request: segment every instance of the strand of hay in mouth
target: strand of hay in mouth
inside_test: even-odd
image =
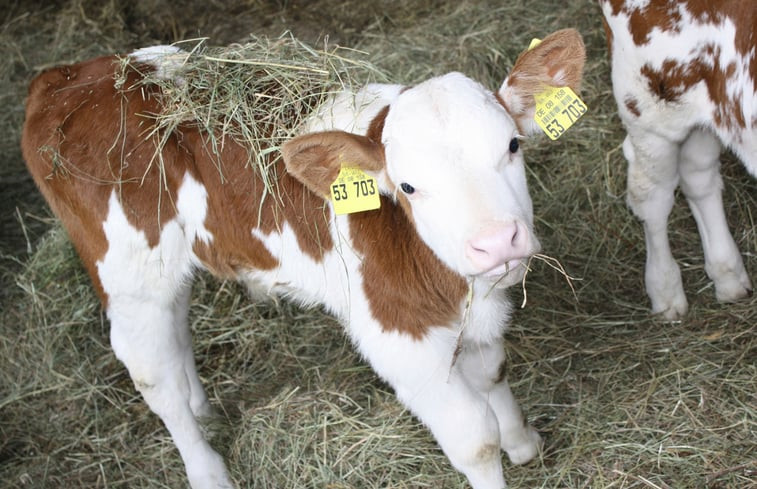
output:
[[[574,280],[582,280],[579,278],[573,277],[568,274],[558,259],[544,254],[537,253],[529,257],[528,261],[525,265],[525,271],[521,282],[523,293],[523,300],[520,308],[524,308],[527,302],[526,278],[531,269],[531,262],[535,259],[542,261],[555,270],[562,274],[566,280],[576,301],[578,301],[576,292],[572,282]],[[450,374],[463,348],[462,341],[464,331],[469,321],[470,311],[473,300],[473,279],[468,280],[468,289],[461,324],[461,328],[457,338],[450,365]],[[492,285],[487,294],[493,290],[499,282],[509,274],[509,267],[506,272]]]
[[[521,304],[521,308],[524,308],[527,302],[527,292],[525,284],[527,276],[531,269],[531,263],[534,258],[542,261],[555,270],[562,274],[569,286],[575,300],[578,301],[578,298],[572,282],[575,280],[582,280],[579,278],[573,277],[568,274],[559,260],[553,257],[543,254],[538,253],[531,256],[527,262],[525,272],[522,279],[523,300]]]
[[[453,368],[463,348],[462,340],[464,331],[469,322],[470,312],[473,300],[473,277],[468,282],[468,291],[466,295],[466,299],[462,318],[460,331],[457,338],[450,365],[448,376],[451,375]]]
[[[247,164],[262,176],[268,192],[273,190],[273,168],[278,158],[280,145],[293,136],[304,120],[331,96],[352,86],[385,79],[378,69],[364,59],[365,53],[337,46],[317,49],[286,34],[274,39],[252,36],[244,43],[220,47],[208,46],[205,39],[186,41],[176,46],[183,48],[186,44],[191,47],[166,59],[169,77],[162,70],[146,71],[137,86],[123,87],[124,90],[140,89],[147,85],[159,86],[163,112],[149,115],[155,119],[155,126],[149,135],[157,141],[156,158],[159,165],[163,165],[160,151],[168,138],[179,127],[194,126],[206,134],[208,146],[214,155],[219,155],[227,138],[232,138],[248,148]],[[124,85],[126,68],[141,70],[130,58],[123,58],[120,82]]]

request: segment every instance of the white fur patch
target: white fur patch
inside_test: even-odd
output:
[[[193,268],[198,262],[192,251],[193,240],[198,239],[208,243],[212,240],[212,235],[203,227],[208,199],[205,188],[187,174],[178,192],[177,202],[178,216],[162,226],[158,244],[154,247],[149,246],[144,232],[135,228],[127,219],[116,192],[112,192],[109,201],[109,213],[102,226],[108,243],[108,249],[102,260],[97,263],[98,273],[104,289],[108,295],[128,295],[137,297],[143,294],[151,298],[164,295],[166,302],[171,302],[177,289],[191,276]]]
[[[131,53],[130,57],[137,62],[149,64],[155,68],[157,77],[163,79],[170,79],[175,78],[180,82],[181,78],[176,76],[187,59],[188,53],[177,47],[172,45],[158,45],[150,47],[141,48]]]
[[[207,212],[207,191],[205,187],[187,172],[178,191],[177,204],[178,217],[190,241],[193,237],[209,245],[213,238],[212,234],[205,228],[204,223]]]

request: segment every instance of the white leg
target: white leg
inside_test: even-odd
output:
[[[434,338],[415,340],[406,335],[385,332],[372,337],[370,343],[364,342],[358,344],[376,372],[392,385],[398,397],[430,430],[453,466],[467,477],[473,489],[501,489],[506,487],[502,471],[499,428],[496,415],[484,397],[468,383],[457,367],[450,370],[453,352],[455,348],[455,338],[447,331]]]
[[[626,136],[623,146],[624,154],[628,162],[628,204],[643,223],[644,228],[647,254],[645,273],[645,282],[647,293],[651,300],[653,313],[660,313],[667,319],[674,320],[686,314],[688,307],[681,280],[680,270],[671,254],[667,231],[668,217],[674,202],[674,191],[678,183],[678,145],[650,133]]]
[[[131,296],[116,295],[109,298],[108,314],[111,324],[111,341],[115,354],[126,366],[134,383],[153,412],[159,416],[170,433],[183,459],[190,484],[193,489],[209,489],[232,488],[231,482],[221,457],[210,446],[204,438],[194,412],[203,414],[207,409],[207,400],[197,377],[191,352],[191,345],[186,320],[186,307],[188,291],[182,291],[175,302],[163,303],[158,299],[150,300],[148,294],[141,294],[138,300]]]
[[[403,393],[398,392],[399,396],[408,406],[429,428],[453,466],[467,477],[473,489],[501,489],[506,487],[503,474],[500,451],[500,437],[497,417],[485,399],[467,384],[457,371],[453,370],[449,378],[442,372],[429,379],[427,384],[422,386],[412,386],[416,389],[411,396],[403,388]]]
[[[511,391],[505,376],[505,364],[504,345],[500,342],[492,344],[482,345],[469,345],[461,353],[458,363],[464,375],[475,389],[488,401],[498,420],[500,435],[500,447],[506,451],[512,463],[517,464],[523,464],[534,458],[541,451],[542,442],[538,432],[526,422],[521,410]]]
[[[722,201],[722,180],[719,170],[720,143],[712,133],[695,129],[682,146],[680,164],[681,187],[687,198],[701,236],[705,259],[705,270],[715,285],[717,299],[721,301],[733,301],[744,297],[751,293],[752,287],[737,246],[728,228]]]
[[[195,417],[200,418],[212,416],[212,410],[205,391],[199,378],[196,368],[195,360],[192,348],[191,332],[189,326],[188,319],[189,305],[191,294],[191,287],[185,287],[178,296],[173,308],[173,312],[175,319],[174,323],[179,347],[183,352],[183,365],[190,392],[190,407]]]

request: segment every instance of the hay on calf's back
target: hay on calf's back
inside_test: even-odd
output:
[[[281,144],[293,137],[306,118],[316,112],[323,102],[350,87],[387,78],[378,68],[361,58],[364,53],[339,46],[315,49],[287,33],[275,39],[252,36],[245,42],[221,47],[208,45],[204,39],[144,49],[123,58],[117,85],[123,90],[138,90],[150,85],[159,87],[160,106],[167,109],[158,114],[142,114],[154,118],[156,122],[148,137],[157,137],[156,157],[160,158],[161,145],[178,127],[187,125],[198,128],[207,135],[207,142],[213,154],[219,154],[224,138],[231,137],[248,149],[248,165],[256,169],[263,178],[269,192],[275,179],[274,170]],[[161,59],[162,69],[141,69],[140,64],[157,58]],[[136,70],[142,75],[135,84],[129,85],[126,79],[127,70]],[[182,46],[195,42],[188,50]]]

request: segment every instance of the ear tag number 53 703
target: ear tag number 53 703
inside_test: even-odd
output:
[[[380,207],[380,199],[376,179],[368,175],[358,168],[350,167],[343,167],[336,179],[331,186],[331,199],[334,206],[335,213],[339,215],[359,212],[376,209]]]

